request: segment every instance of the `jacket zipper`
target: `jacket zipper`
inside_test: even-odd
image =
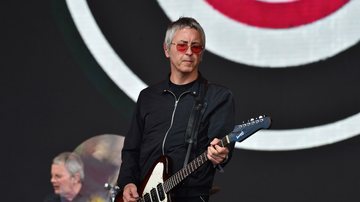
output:
[[[166,90],[166,92],[168,92],[172,94],[174,96],[175,100],[174,108],[172,113],[170,126],[169,127],[165,134],[162,144],[162,154],[165,155],[165,143],[169,132],[173,125],[174,118],[178,103],[181,97],[185,94],[190,92],[191,91],[186,91],[180,94],[179,98],[177,99],[176,100],[176,96],[172,91]]]

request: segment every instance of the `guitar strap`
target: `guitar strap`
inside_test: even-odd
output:
[[[201,118],[206,108],[206,104],[204,101],[205,95],[207,91],[208,86],[208,82],[207,80],[202,78],[199,89],[199,94],[196,96],[194,105],[191,113],[189,119],[188,124],[185,135],[185,142],[188,146],[187,151],[184,162],[184,167],[187,165],[190,157],[190,155],[193,145],[196,146],[197,144],[197,136],[199,129]]]

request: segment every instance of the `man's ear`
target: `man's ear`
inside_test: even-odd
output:
[[[169,58],[170,57],[169,52],[169,50],[166,44],[167,43],[163,43],[163,47],[164,51],[166,57]]]
[[[73,175],[72,180],[73,178],[74,182],[81,182],[80,173],[75,173],[75,175]]]

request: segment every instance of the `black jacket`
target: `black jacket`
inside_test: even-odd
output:
[[[169,89],[169,80],[166,80],[142,90],[137,101],[135,113],[128,133],[125,139],[124,146],[122,150],[122,163],[118,180],[118,183],[121,189],[128,183],[135,183],[138,187],[155,162],[163,155],[168,156],[172,163],[172,173],[174,173],[183,167],[185,157],[187,148],[184,137],[190,115],[195,101],[195,97],[199,91],[200,83],[205,79],[200,76],[188,92],[183,93],[177,100],[173,93]],[[205,98],[206,108],[201,120],[197,141],[197,145],[192,153],[190,160],[204,152],[213,138],[220,138],[231,132],[234,126],[234,105],[233,96],[230,90],[220,85],[209,83]],[[208,195],[212,184],[215,172],[214,165],[209,161],[201,167],[187,178],[184,181],[181,185],[172,192],[179,196],[187,196]]]

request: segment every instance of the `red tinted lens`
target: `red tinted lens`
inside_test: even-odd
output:
[[[198,45],[193,45],[192,47],[191,45],[191,50],[192,52],[197,54],[201,52],[203,50],[202,46]]]
[[[176,47],[179,52],[186,52],[188,48],[188,45],[186,44],[176,44]]]

